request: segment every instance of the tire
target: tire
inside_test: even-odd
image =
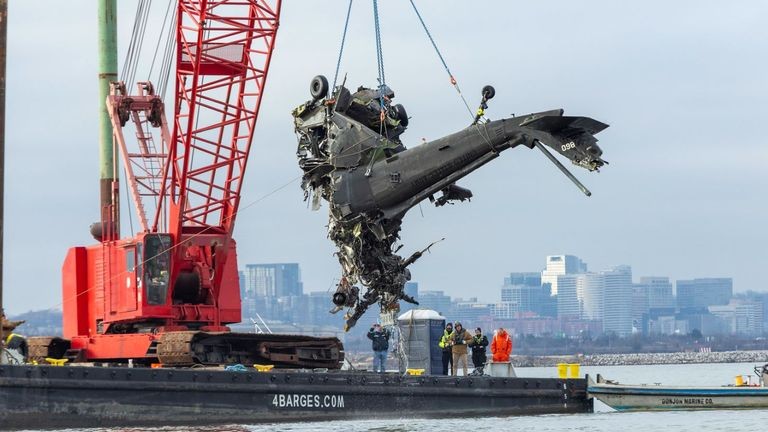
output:
[[[400,124],[404,127],[408,127],[409,120],[405,109],[402,104],[397,104],[391,107],[396,119],[400,121]]]
[[[487,86],[484,86],[481,93],[483,97],[487,100],[488,100],[492,99],[495,95],[495,88],[489,85],[485,85]]]
[[[320,100],[328,95],[329,86],[328,81],[326,77],[322,75],[318,75],[313,78],[310,84],[310,93],[314,101]]]
[[[348,296],[344,293],[338,292],[332,296],[332,301],[335,305],[340,307],[346,305]]]

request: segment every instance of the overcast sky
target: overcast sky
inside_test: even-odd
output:
[[[768,228],[768,150],[765,126],[768,122],[768,1],[673,1],[432,1],[416,2],[471,105],[477,105],[481,86],[492,83],[498,92],[487,113],[491,119],[562,107],[567,114],[590,116],[612,126],[598,136],[608,165],[600,174],[571,169],[594,193],[587,199],[541,153],[523,148],[512,150],[459,183],[475,192],[472,202],[436,208],[426,203],[408,213],[402,233],[404,256],[440,238],[447,238],[411,268],[422,290],[443,290],[449,295],[497,302],[504,275],[514,271],[541,271],[547,254],[578,254],[594,271],[618,264],[631,264],[634,277],[657,275],[679,279],[699,277],[733,277],[735,291],[768,290],[764,274]],[[93,1],[12,0],[10,4],[7,96],[5,255],[5,307],[10,314],[60,306],[60,269],[68,247],[93,243],[87,227],[98,218],[97,90],[96,9]],[[285,0],[277,44],[243,191],[242,204],[236,230],[239,263],[300,262],[306,291],[328,291],[340,272],[331,242],[326,238],[327,206],[317,213],[307,209],[297,180],[265,199],[261,198],[299,177],[290,110],[308,98],[308,83],[315,74],[333,75],[347,0]],[[380,1],[386,78],[412,119],[403,140],[410,146],[454,132],[468,125],[468,116],[406,0]],[[342,67],[350,86],[375,85],[376,63],[371,2],[357,0]],[[120,0],[120,59],[128,44],[136,1]],[[151,26],[162,22],[162,0],[157,0]]]

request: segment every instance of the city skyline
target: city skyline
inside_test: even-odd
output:
[[[520,270],[506,270],[497,272],[498,278],[501,282],[488,289],[497,289],[504,286],[504,281],[511,274],[520,274],[533,273],[538,274],[544,284],[545,278],[542,274],[547,268],[546,257],[567,256],[577,258],[585,270],[581,273],[591,273],[594,268],[599,272],[613,269],[624,266],[632,267],[633,282],[641,283],[645,280],[651,280],[660,278],[672,281],[673,292],[676,296],[676,281],[686,281],[700,279],[719,279],[726,278],[732,280],[733,293],[745,293],[749,291],[768,293],[768,287],[762,290],[758,289],[739,287],[734,278],[727,274],[694,274],[689,277],[676,278],[659,272],[652,272],[645,274],[635,271],[635,266],[631,263],[615,263],[604,266],[593,266],[590,260],[582,260],[582,255],[566,254],[547,255],[543,258],[544,263],[538,271],[534,269]],[[476,292],[469,293],[462,289],[455,293],[444,287],[433,286],[420,280],[413,279],[412,282],[417,283],[422,291],[443,291],[452,296],[460,298],[467,297],[474,297],[486,301],[495,301],[501,298],[501,294],[495,291],[480,294]],[[291,264],[298,264],[304,274],[304,266],[301,262],[286,260],[281,262],[273,261],[268,261],[261,263],[246,263],[240,256],[240,271],[246,270],[246,266],[269,266]],[[305,292],[329,292],[329,299],[335,288],[335,282],[325,287],[311,287],[302,279],[301,281]],[[495,296],[491,300],[490,296]]]
[[[539,272],[508,272],[503,278],[503,285],[497,290],[498,296],[490,301],[480,301],[477,296],[452,296],[444,290],[424,289],[416,281],[408,282],[405,291],[420,302],[419,306],[401,303],[401,314],[413,308],[432,309],[451,320],[466,322],[470,326],[482,324],[494,326],[497,321],[516,332],[529,331],[538,334],[562,333],[569,336],[585,331],[592,335],[609,334],[625,337],[635,334],[686,334],[696,329],[706,335],[721,334],[761,334],[768,329],[768,293],[734,294],[732,278],[702,278],[672,280],[665,276],[634,276],[630,265],[618,265],[606,269],[590,270],[587,262],[574,255],[545,256],[546,266]],[[299,264],[293,263],[270,264],[245,264],[246,271],[240,271],[243,296],[243,320],[255,318],[332,327],[339,324],[328,311],[331,305],[329,292],[304,292]],[[288,278],[276,277],[276,270],[290,269]],[[377,321],[378,317],[374,312],[363,319]],[[556,294],[553,286],[560,288]]]

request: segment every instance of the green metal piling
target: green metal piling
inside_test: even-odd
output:
[[[107,226],[102,226],[103,232],[113,231],[115,235],[119,235],[119,217],[116,186],[118,175],[115,150],[113,144],[113,133],[111,123],[106,105],[106,100],[110,92],[110,82],[117,81],[117,0],[98,0],[98,34],[99,68],[98,72],[99,90],[99,139],[100,209],[102,223],[107,222]],[[114,237],[110,235],[104,238]]]

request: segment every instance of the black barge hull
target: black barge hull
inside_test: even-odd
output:
[[[406,376],[357,372],[301,372],[297,371],[233,372],[219,370],[28,366],[0,366],[0,429],[33,429],[77,427],[243,424],[351,419],[441,417],[448,411],[454,415],[520,415],[592,412],[592,401],[587,396],[585,379],[460,377],[430,376]]]

